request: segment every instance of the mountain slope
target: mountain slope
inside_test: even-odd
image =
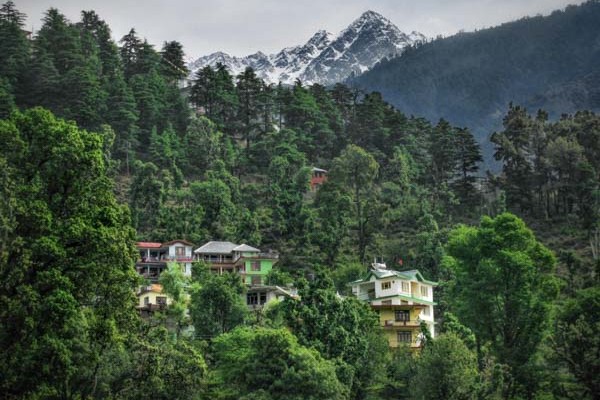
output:
[[[290,84],[299,79],[308,84],[317,83],[327,85],[342,81],[349,77],[366,71],[382,59],[398,55],[408,46],[425,40],[424,36],[416,31],[406,35],[391,22],[376,12],[367,11],[337,35],[321,30],[314,34],[305,45],[286,48],[275,54],[267,55],[261,52],[244,57],[233,57],[220,51],[200,58],[188,65],[192,76],[197,70],[207,65],[214,67],[218,62],[227,66],[232,74],[236,75],[248,67],[252,67],[258,76],[270,83],[280,82]]]
[[[592,1],[579,6],[569,6],[563,11],[557,11],[546,17],[527,18],[493,28],[470,33],[462,33],[448,38],[436,40],[406,52],[400,57],[380,63],[364,74],[352,80],[352,84],[369,91],[379,91],[390,102],[407,114],[422,115],[434,121],[444,117],[454,124],[470,126],[483,142],[491,130],[498,129],[509,102],[519,103],[531,109],[545,108],[553,117],[562,112],[572,112],[578,109],[600,110],[600,2]]]

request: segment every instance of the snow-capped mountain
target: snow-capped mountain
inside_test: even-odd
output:
[[[233,75],[241,73],[248,67],[252,67],[258,76],[270,84],[280,82],[291,85],[297,78],[307,84],[318,83],[327,85],[342,81],[353,74],[359,74],[369,69],[383,58],[400,54],[408,45],[427,40],[425,36],[417,32],[405,34],[386,18],[373,11],[367,11],[345,29],[336,35],[323,30],[318,31],[303,45],[286,48],[275,54],[267,55],[261,52],[244,57],[234,57],[222,52],[217,52],[200,58],[188,65],[192,78],[197,70],[209,65],[214,68],[219,62],[226,66]]]

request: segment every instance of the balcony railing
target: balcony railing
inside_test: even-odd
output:
[[[158,262],[159,263],[172,261],[179,262],[192,262],[194,261],[192,257],[180,256],[161,256],[159,257],[142,257],[137,261],[139,262],[152,263]]]
[[[420,325],[420,321],[416,320],[395,320],[391,319],[393,320],[385,320],[384,323],[384,327],[419,327]]]
[[[366,293],[361,293],[356,297],[360,300],[366,301],[370,300],[374,298],[374,294]]]
[[[182,256],[166,256],[162,258],[166,261],[187,262],[192,262],[194,261],[192,257]]]

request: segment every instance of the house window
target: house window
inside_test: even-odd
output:
[[[412,341],[412,335],[410,331],[398,331],[397,334],[397,341],[400,343],[411,343]]]
[[[383,300],[382,303],[382,305],[390,305],[392,304],[391,300]]]
[[[266,303],[267,299],[267,293],[265,292],[261,293],[260,294],[260,304],[263,305]]]
[[[407,282],[402,282],[402,291],[408,293],[410,291],[409,288],[409,283]]]
[[[429,288],[425,286],[421,286],[420,288],[421,296],[424,297],[428,297],[429,295]]]
[[[177,246],[176,248],[175,246],[175,252],[176,256],[181,257],[185,256],[185,247],[181,246]]]
[[[427,307],[423,309],[423,315],[425,316],[429,316],[430,314],[430,307]]]
[[[149,305],[149,298],[150,297],[146,296],[144,298],[144,305]]]
[[[262,281],[262,277],[260,276],[252,276],[251,279],[251,284],[254,285],[261,285]]]
[[[247,296],[247,305],[257,305],[258,303],[258,294],[256,293],[248,293]]]
[[[253,261],[251,264],[251,270],[254,271],[259,271],[261,270],[260,266],[260,262],[257,261]]]
[[[402,321],[407,322],[405,321],[410,321],[410,311],[406,310],[395,310],[395,320],[398,321]]]
[[[382,282],[381,286],[382,288],[382,290],[387,290],[391,289],[391,282]]]
[[[167,303],[167,297],[161,296],[157,296],[156,299],[158,305],[166,305]]]

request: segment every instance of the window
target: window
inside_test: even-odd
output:
[[[421,286],[420,288],[421,296],[424,297],[428,297],[429,295],[429,288],[425,286]]]
[[[156,299],[158,305],[166,305],[167,303],[167,297],[161,296],[157,296]]]
[[[144,298],[144,305],[149,305],[149,298],[150,297],[146,296]]]
[[[400,343],[411,343],[412,341],[412,335],[410,331],[398,331],[397,334],[397,341]]]
[[[175,253],[177,257],[181,257],[185,256],[185,247],[181,246],[176,246],[175,249]]]
[[[258,261],[253,261],[251,264],[251,270],[254,271],[259,271],[261,270],[260,266],[260,262]]]
[[[382,282],[381,286],[382,290],[387,290],[391,289],[391,282]]]
[[[252,276],[251,279],[251,284],[254,285],[261,285],[262,283],[262,277],[260,276]]]
[[[408,293],[410,291],[409,287],[409,283],[403,281],[402,284],[402,291]]]
[[[395,310],[395,320],[398,321],[402,321],[407,322],[405,321],[410,321],[410,311],[408,310]]]
[[[427,307],[422,310],[424,311],[422,311],[424,316],[429,316],[430,314],[430,307]]]
[[[256,293],[248,293],[247,296],[247,305],[257,305],[258,303],[258,294]]]
[[[266,303],[267,297],[267,293],[265,292],[261,293],[260,294],[260,304],[263,305]]]

